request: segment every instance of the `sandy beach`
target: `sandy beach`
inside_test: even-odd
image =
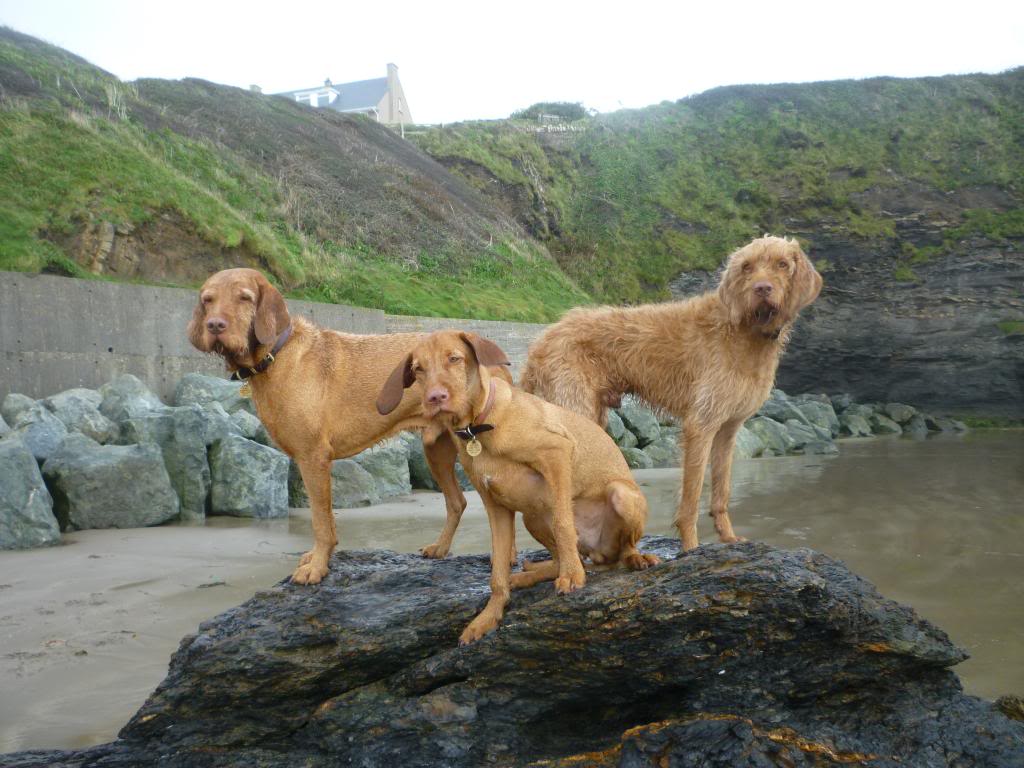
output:
[[[204,525],[173,525],[141,529],[80,531],[63,535],[61,547],[0,553],[0,752],[37,748],[76,748],[109,741],[164,677],[170,655],[199,624],[287,577],[311,541],[309,510],[294,509],[288,519],[265,521],[212,516]],[[1024,557],[1024,519],[1014,513],[1024,489],[1018,469],[1022,435],[1008,438],[979,438],[962,441],[845,441],[839,458],[791,457],[737,461],[734,468],[733,518],[738,534],[785,548],[810,547],[844,560],[851,569],[873,582],[885,596],[909,604],[944,629],[974,657],[956,668],[968,692],[987,697],[1024,692],[1023,587],[1019,576]],[[441,494],[417,492],[396,501],[362,509],[336,510],[341,546],[346,549],[389,549],[410,553],[434,539],[444,520]],[[635,474],[651,506],[648,533],[675,536],[672,520],[678,485],[678,469],[640,471]],[[491,538],[479,496],[468,492],[469,506],[455,539],[453,554],[488,552]],[[702,515],[699,527],[702,542],[714,540],[710,517]],[[519,524],[516,541],[522,550],[538,546]],[[964,514],[972,514],[971,526],[963,527]]]

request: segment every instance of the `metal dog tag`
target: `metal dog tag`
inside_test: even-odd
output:
[[[239,395],[246,398],[252,398],[252,389],[251,385],[248,381],[244,381],[238,392]]]
[[[469,441],[466,446],[466,452],[472,457],[478,456],[482,451],[482,445],[475,437]]]

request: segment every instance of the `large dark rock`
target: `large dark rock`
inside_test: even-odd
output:
[[[487,598],[488,557],[474,556],[436,561],[384,552],[339,552],[325,581],[315,589],[283,583],[201,626],[173,655],[168,676],[121,732],[119,742],[78,752],[26,753],[0,758],[3,766],[409,766],[522,766],[541,759],[555,765],[684,766],[865,765],[1015,767],[1024,763],[1024,724],[1004,716],[992,704],[964,695],[950,667],[966,657],[942,631],[877,592],[835,560],[808,550],[782,551],[752,543],[731,546],[707,545],[640,574],[621,571],[594,573],[582,591],[560,598],[547,583],[515,594],[500,630],[464,649],[456,638]],[[647,549],[672,559],[678,542],[662,539],[647,541]]]

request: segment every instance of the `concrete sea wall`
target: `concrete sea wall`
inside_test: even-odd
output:
[[[37,399],[74,387],[96,388],[123,372],[139,377],[166,401],[170,399],[177,381],[188,372],[225,375],[220,359],[193,350],[184,333],[197,298],[193,289],[157,287],[0,271],[0,399],[15,391]],[[457,328],[476,331],[494,340],[506,351],[517,370],[525,359],[528,345],[545,326],[536,324],[386,315],[380,310],[289,300],[289,310],[333,330],[364,334]]]

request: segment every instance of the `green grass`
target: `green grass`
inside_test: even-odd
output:
[[[165,100],[163,107],[140,98],[139,91],[64,51],[7,30],[0,30],[0,74],[21,88],[19,97],[0,99],[0,270],[56,273],[81,277],[95,277],[61,249],[60,243],[99,222],[132,226],[138,232],[168,214],[228,264],[256,260],[290,296],[379,308],[394,313],[546,322],[570,307],[592,301],[559,268],[544,249],[506,229],[496,229],[476,248],[445,238],[445,221],[431,222],[450,245],[421,251],[416,259],[397,258],[378,243],[339,242],[339,228],[311,227],[295,213],[290,187],[242,153],[208,139],[157,126],[174,98],[186,106],[216,86],[190,81],[179,84],[147,81],[146,90]],[[251,120],[263,120],[294,145],[318,118],[277,100],[256,100],[249,94],[225,88],[235,111],[253,110]],[[337,221],[328,210],[312,209],[321,220]],[[411,205],[406,198],[396,201],[393,216],[403,215],[400,205]],[[267,145],[258,154],[269,154],[281,148]],[[380,138],[380,128],[370,125],[371,138]],[[334,156],[320,156],[319,163],[334,162]]]
[[[906,187],[922,188],[936,197],[967,188],[999,188],[1019,202],[1024,166],[1024,68],[1002,74],[900,80],[891,78],[807,84],[719,88],[678,102],[588,118],[585,130],[555,142],[512,121],[462,124],[417,135],[419,144],[451,167],[464,172],[482,190],[510,201],[551,200],[557,228],[546,244],[577,283],[601,300],[631,302],[666,296],[666,284],[682,270],[714,268],[732,250],[764,232],[779,234],[833,232],[880,252],[896,252],[903,257],[894,279],[917,279],[910,266],[925,263],[964,237],[975,236],[997,241],[1024,238],[1024,207],[1018,202],[1009,211],[966,210],[961,222],[953,221],[942,247],[901,240],[894,217],[877,202],[879,194],[900,197]],[[540,185],[522,171],[527,163],[548,173]],[[509,194],[507,186],[521,187],[520,195]],[[501,184],[488,183],[484,169]]]
[[[1004,321],[997,323],[997,327],[1004,335],[1009,336],[1024,335],[1024,321],[1018,320],[1012,320],[1010,321]]]

